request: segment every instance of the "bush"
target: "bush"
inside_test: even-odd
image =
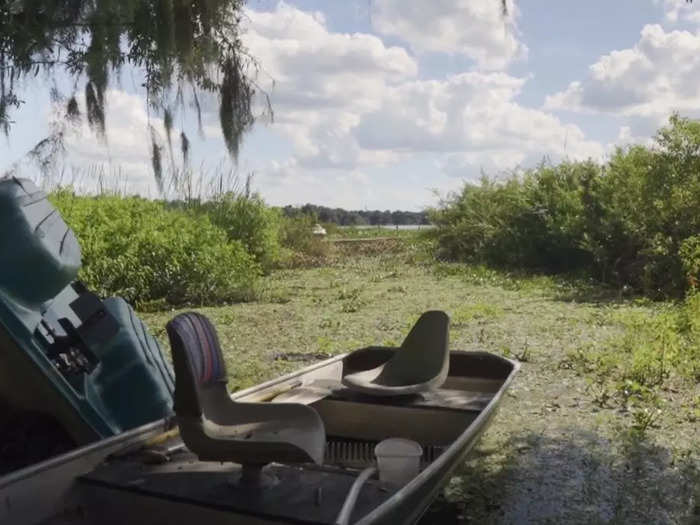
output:
[[[539,269],[556,272],[585,269],[604,281],[642,291],[652,296],[678,295],[697,283],[700,266],[700,243],[697,238],[700,227],[700,124],[674,115],[667,126],[658,131],[655,147],[635,146],[617,150],[607,164],[599,165],[593,162],[565,162],[555,166],[543,165],[521,177],[513,177],[501,182],[485,179],[478,185],[465,185],[461,193],[450,198],[430,214],[437,228],[433,232],[439,257],[509,267]]]
[[[101,296],[120,295],[138,307],[154,302],[165,302],[171,305],[196,304],[209,304],[248,299],[261,268],[238,241],[231,241],[225,231],[213,225],[207,216],[184,210],[167,209],[163,203],[134,197],[101,196],[97,197],[80,197],[67,190],[60,190],[50,197],[79,238],[83,255],[83,267],[79,277]]]
[[[502,183],[485,178],[479,186],[466,185],[461,194],[444,204],[442,208],[432,212],[431,217],[437,228],[433,231],[438,241],[439,254],[442,258],[466,260],[477,263],[555,271],[574,268],[590,264],[590,254],[580,246],[583,227],[581,219],[584,206],[581,195],[584,180],[597,176],[601,168],[590,162],[580,163],[566,163],[553,167],[543,165],[521,177],[512,177]]]
[[[683,243],[680,250],[680,256],[688,285],[691,289],[700,291],[700,236],[698,235],[687,238]]]
[[[226,193],[207,203],[203,204],[201,210],[210,218],[212,223],[223,229],[231,240],[240,241],[266,272],[278,264],[280,257],[280,232],[282,216],[279,210],[267,206],[258,195],[249,196],[238,194]]]
[[[313,234],[313,227],[317,222],[315,216],[306,214],[299,214],[282,218],[281,237],[281,243],[285,250],[284,261],[285,266],[301,266],[317,264],[329,255],[330,248],[329,243],[325,241],[322,237]]]

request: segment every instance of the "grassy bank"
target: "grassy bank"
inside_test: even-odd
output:
[[[585,281],[575,282],[547,277],[520,277],[465,264],[427,264],[417,243],[406,243],[403,249],[357,256],[346,253],[319,267],[275,271],[262,279],[263,298],[255,302],[199,309],[213,320],[220,333],[228,367],[231,389],[239,389],[367,344],[398,344],[421,312],[434,307],[448,311],[452,317],[451,348],[463,350],[486,350],[522,361],[522,369],[491,428],[446,491],[446,499],[433,506],[425,523],[451,523],[460,514],[473,523],[692,523],[699,513],[700,458],[697,446],[700,411],[700,385],[689,369],[698,364],[696,325],[688,325],[694,304],[657,303],[628,297]],[[177,312],[145,313],[144,318],[164,342],[164,324]],[[654,350],[664,348],[661,362]]]

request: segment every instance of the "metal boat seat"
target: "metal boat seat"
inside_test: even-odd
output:
[[[166,328],[170,339],[176,377],[175,394],[175,410],[182,438],[187,447],[203,461],[230,461],[246,465],[261,466],[272,462],[287,463],[322,463],[325,449],[325,430],[321,418],[312,408],[296,403],[267,403],[233,402],[227,390],[227,374],[216,331],[205,316],[191,312],[178,315],[168,323]]]
[[[422,314],[392,358],[378,366],[345,375],[342,380],[343,385],[353,390],[376,396],[392,396],[413,394],[432,390],[440,387],[446,380],[449,370],[449,316],[443,311],[429,311]]]

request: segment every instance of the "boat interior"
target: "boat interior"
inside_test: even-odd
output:
[[[140,522],[147,515],[149,523],[193,523],[204,518],[216,523],[313,523],[317,524],[414,522],[432,499],[451,469],[464,457],[493,414],[491,408],[514,372],[513,362],[482,352],[446,352],[445,366],[449,372],[439,387],[430,385],[421,392],[393,396],[375,395],[346,386],[346,376],[388,365],[404,348],[369,347],[328,361],[225,399],[211,393],[208,388],[226,392],[223,362],[217,364],[218,343],[212,326],[199,314],[186,314],[168,324],[180,396],[174,403],[181,431],[149,445],[116,453],[78,477],[72,490],[73,504],[47,522],[51,524]],[[385,439],[398,437],[420,443],[419,471],[403,484],[388,483],[375,475],[368,478],[357,494],[344,520],[338,517],[362,472],[376,464],[375,447]],[[202,422],[199,429],[186,421],[188,417]],[[190,381],[188,394],[179,386]],[[405,506],[407,498],[416,502]]]

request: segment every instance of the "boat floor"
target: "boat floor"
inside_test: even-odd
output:
[[[173,455],[171,461],[161,465],[150,465],[132,460],[115,460],[80,478],[79,482],[88,492],[90,498],[99,498],[99,493],[106,497],[115,511],[119,513],[119,493],[124,496],[123,501],[128,502],[131,496],[143,496],[159,500],[158,506],[176,503],[192,505],[238,516],[252,516],[273,521],[281,520],[294,523],[333,523],[357,474],[357,470],[327,469],[305,465],[301,467],[270,465],[264,471],[278,480],[276,484],[261,489],[243,487],[235,483],[241,466],[228,463],[201,462],[190,452],[183,450]],[[371,480],[361,490],[352,521],[359,519],[391,496],[394,491],[383,486],[379,481]]]

